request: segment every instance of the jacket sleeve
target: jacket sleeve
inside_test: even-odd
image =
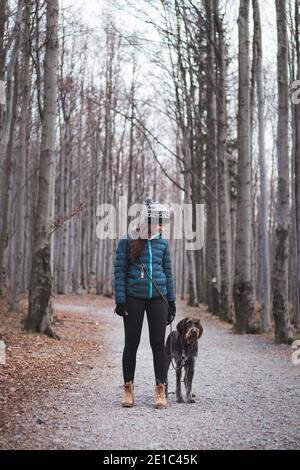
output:
[[[170,301],[176,301],[176,295],[174,283],[174,278],[172,270],[171,254],[170,253],[169,243],[167,243],[167,245],[164,257],[163,266],[164,272],[166,276],[167,284],[167,299]]]
[[[115,270],[115,298],[116,304],[126,303],[126,289],[127,267],[127,239],[121,239],[118,245],[116,253]]]

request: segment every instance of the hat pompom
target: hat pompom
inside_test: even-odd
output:
[[[153,201],[154,203],[153,198],[149,197],[148,197],[146,199],[145,197],[144,204],[149,207],[153,204]]]

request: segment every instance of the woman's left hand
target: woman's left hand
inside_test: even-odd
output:
[[[167,322],[167,326],[169,326],[174,320],[176,316],[176,302],[174,301],[170,301],[168,302],[169,306]]]
[[[118,316],[123,317],[128,316],[128,314],[126,310],[126,303],[121,303],[123,304],[116,304],[115,312]]]

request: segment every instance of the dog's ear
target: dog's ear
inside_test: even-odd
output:
[[[200,339],[202,337],[203,333],[203,328],[200,322],[200,320],[199,318],[198,323],[199,334],[198,339]]]
[[[180,335],[183,335],[185,331],[186,319],[184,319],[180,321],[177,326],[177,330]]]

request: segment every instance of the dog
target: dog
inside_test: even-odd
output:
[[[190,317],[188,317],[179,322],[177,326],[177,331],[173,331],[169,336],[166,343],[167,367],[168,372],[173,359],[176,364],[176,397],[177,403],[183,403],[184,401],[182,394],[181,387],[182,369],[185,368],[185,376],[184,380],[186,391],[186,399],[189,404],[195,403],[194,396],[192,393],[192,384],[194,373],[195,362],[198,354],[198,342],[203,334],[203,328],[199,319]],[[167,386],[167,395],[168,393],[168,384]]]

